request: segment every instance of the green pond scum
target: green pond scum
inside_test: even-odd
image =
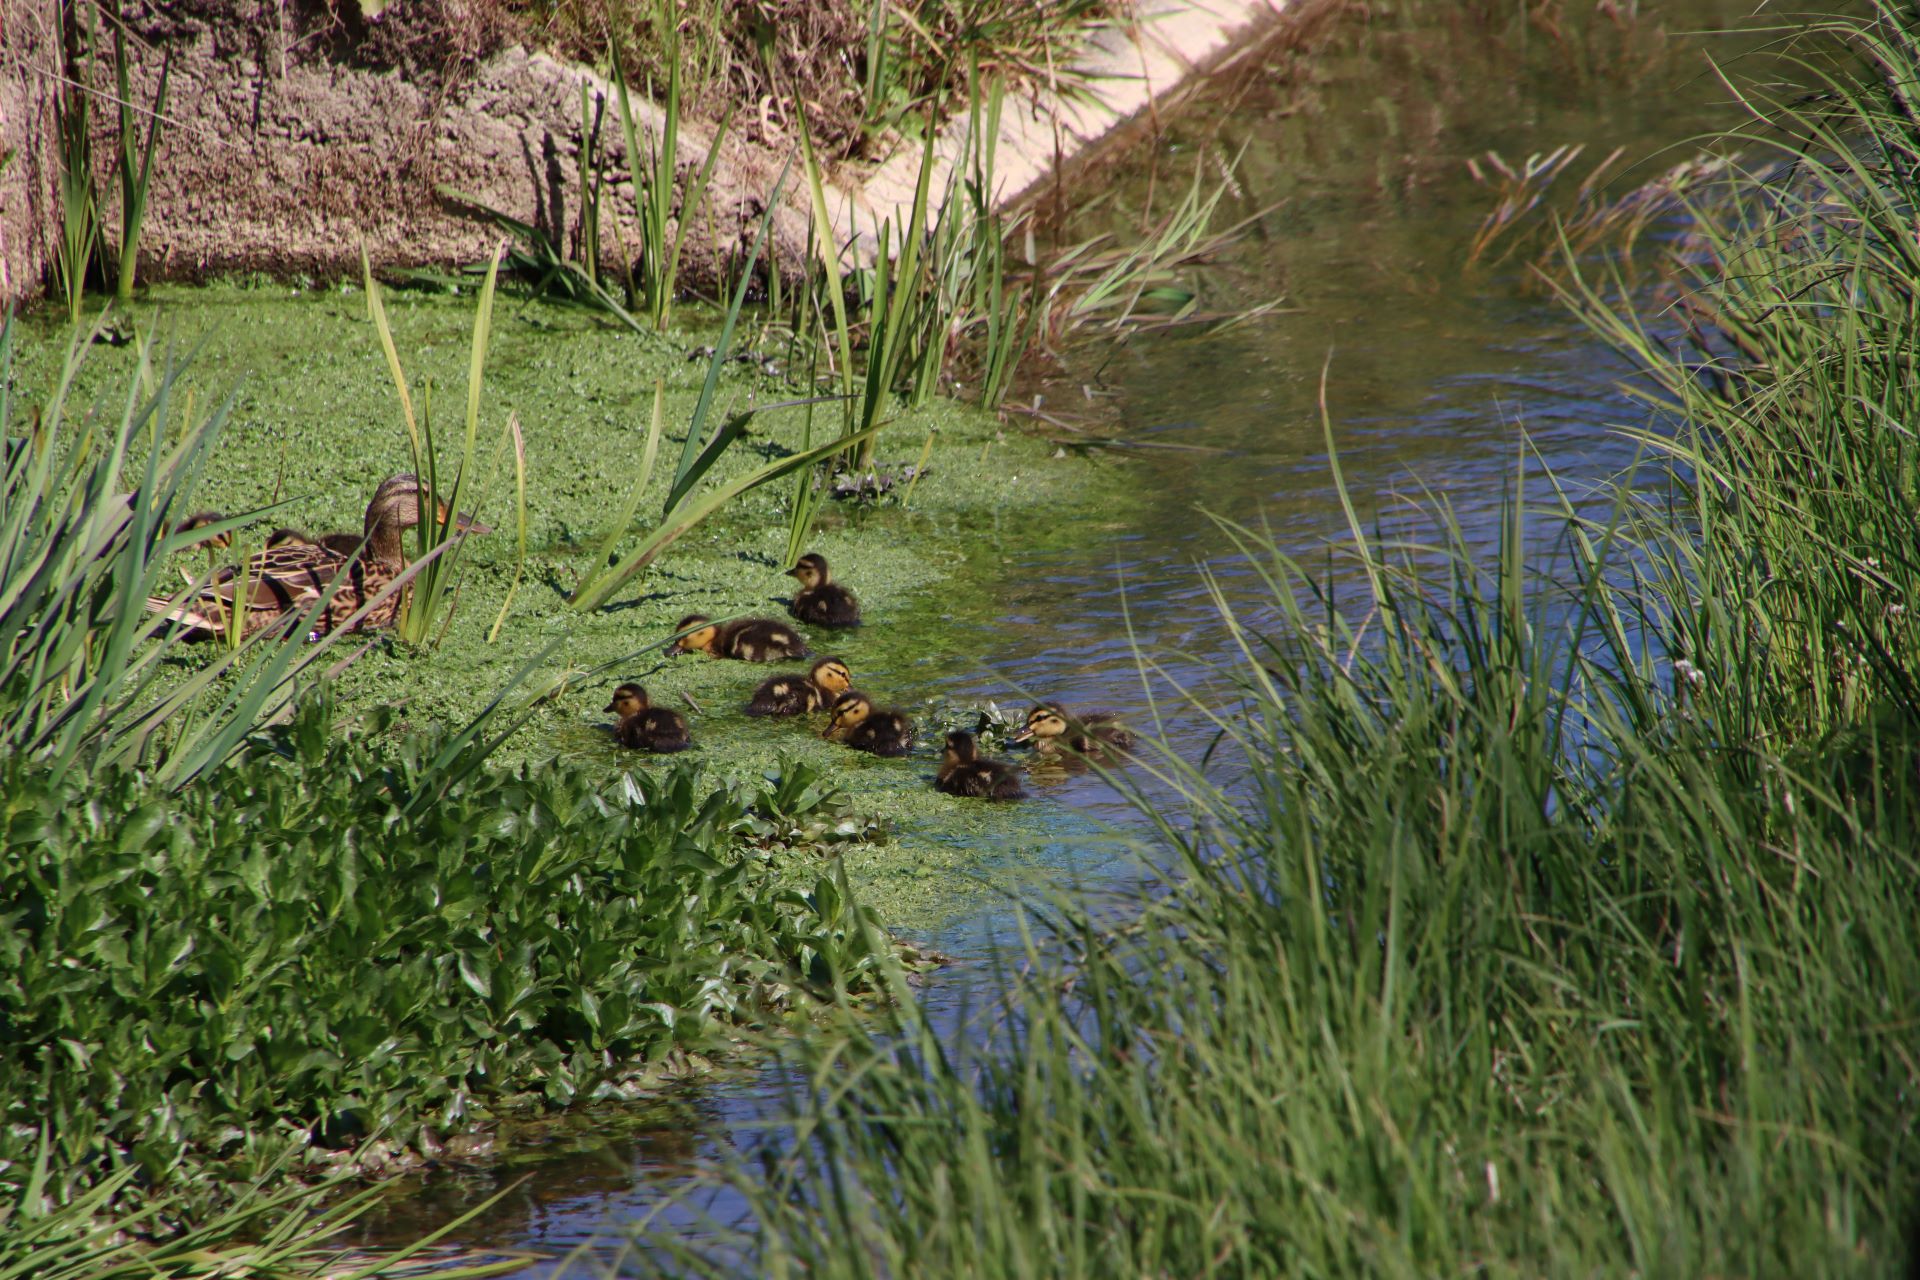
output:
[[[342,717],[373,707],[397,709],[399,729],[463,725],[549,645],[555,648],[524,688],[560,687],[495,756],[504,762],[557,756],[645,774],[666,761],[616,746],[604,708],[614,684],[633,678],[691,723],[694,759],[720,779],[756,781],[788,759],[809,765],[846,794],[872,837],[839,845],[854,890],[889,926],[919,934],[990,893],[976,850],[990,846],[1003,861],[1050,838],[1038,814],[942,796],[930,786],[943,730],[972,724],[981,708],[938,699],[940,673],[976,671],[993,634],[1003,556],[1105,526],[1130,497],[1119,462],[1060,451],[967,404],[944,399],[899,414],[882,433],[877,459],[883,477],[928,458],[905,506],[902,483],[876,498],[824,501],[810,545],[860,597],[866,624],[844,631],[802,626],[816,653],[844,657],[861,689],[916,716],[921,738],[912,758],[881,761],[821,740],[824,716],[759,721],[741,711],[756,682],[810,663],[755,664],[662,654],[679,618],[692,612],[781,618],[795,585],[784,564],[790,479],[752,489],[682,538],[605,608],[581,613],[569,597],[640,474],[656,382],[665,385],[665,430],[650,485],[620,555],[637,545],[661,510],[707,367],[712,312],[682,311],[689,330],[652,339],[502,289],[484,369],[478,474],[462,502],[495,531],[465,542],[453,618],[437,642],[415,649],[384,633],[333,682]],[[231,515],[268,507],[224,555],[256,551],[273,528],[357,532],[376,484],[414,466],[400,404],[360,287],[234,283],[153,288],[131,318],[158,361],[191,358],[181,383],[202,407],[232,395],[235,405],[196,498]],[[470,292],[384,291],[389,318],[418,413],[431,416],[449,484],[465,409],[475,299]],[[786,343],[743,318],[714,406],[721,415],[807,396],[802,377],[785,377]],[[807,409],[760,413],[705,483],[710,488],[802,447]],[[22,324],[14,382],[31,397],[54,385],[69,331],[50,314]],[[528,561],[496,640],[488,638],[516,572],[513,460],[495,447],[511,414],[525,435]],[[72,402],[115,404],[138,357],[134,343],[90,351]],[[840,431],[839,404],[813,407],[813,443]],[[205,572],[204,555],[187,552],[182,569]]]

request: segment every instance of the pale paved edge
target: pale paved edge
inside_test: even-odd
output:
[[[996,206],[1013,206],[1124,126],[1150,115],[1203,74],[1240,51],[1253,36],[1273,30],[1275,20],[1302,6],[1300,0],[1139,0],[1133,20],[1100,29],[1073,65],[1075,77],[1090,86],[1078,99],[1045,89],[1009,94],[1003,106],[995,152]],[[842,183],[828,197],[838,243],[854,245],[857,257],[868,258],[875,247],[875,231],[884,219],[901,228],[909,219],[921,161],[919,146],[902,146],[855,190]],[[949,123],[938,140],[932,188],[936,203],[956,162],[965,161],[973,121],[964,114]]]

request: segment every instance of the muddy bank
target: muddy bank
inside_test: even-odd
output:
[[[239,271],[328,278],[357,272],[361,244],[380,267],[442,266],[483,257],[500,233],[436,190],[451,185],[544,231],[574,256],[582,256],[577,205],[582,89],[606,95],[609,86],[590,71],[517,46],[491,50],[501,34],[455,0],[391,6],[373,24],[343,16],[352,6],[235,0],[194,0],[190,4],[123,4],[116,10],[133,38],[132,101],[152,104],[161,66],[170,58],[171,84],[141,251],[141,279],[196,279]],[[1142,0],[1133,23],[1095,32],[1082,59],[1090,92],[1057,97],[1043,86],[1008,102],[997,149],[1001,194],[1006,200],[1037,189],[1130,120],[1155,118],[1178,88],[1247,46],[1261,27],[1317,5],[1283,0]],[[9,0],[0,29],[0,152],[12,157],[0,172],[0,300],[38,293],[60,224],[51,94],[63,67],[56,22],[61,0]],[[748,245],[793,142],[790,130],[736,130],[722,148],[701,233],[688,238],[685,279],[699,288]],[[844,167],[829,198],[841,241],[868,231],[911,195],[917,148],[905,147],[878,164]],[[637,259],[629,166],[620,132],[609,121],[600,138],[609,188],[596,253],[614,276]],[[105,41],[87,62],[96,93],[94,164],[110,242],[118,227],[111,44]],[[778,258],[798,263],[806,242],[803,182],[790,174],[776,225]],[[704,163],[713,133],[692,122],[682,128],[682,173]],[[964,146],[965,121],[956,121],[942,138],[949,156]],[[416,28],[431,21],[434,38],[409,38],[399,25],[410,13]],[[660,115],[650,104],[636,104],[648,124]]]

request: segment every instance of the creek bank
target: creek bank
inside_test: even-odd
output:
[[[171,86],[141,246],[140,279],[202,280],[232,271],[333,279],[355,275],[362,246],[380,269],[435,268],[485,257],[500,233],[435,191],[449,185],[529,224],[578,255],[581,88],[613,100],[607,81],[584,68],[515,45],[479,58],[456,42],[436,69],[368,65],[343,38],[332,6],[201,0],[192,6],[121,5],[120,16],[134,34],[130,88],[134,103],[153,103],[162,64],[170,60]],[[1099,28],[1062,79],[1086,90],[1060,93],[1043,85],[1015,91],[1001,116],[996,185],[1003,204],[1037,191],[1138,120],[1154,123],[1178,106],[1184,89],[1325,5],[1321,0],[1142,0],[1132,22]],[[62,0],[12,0],[0,34],[0,176],[0,303],[36,296],[48,272],[60,222],[52,89],[62,66],[55,17]],[[708,289],[746,249],[796,140],[790,129],[724,141],[701,233],[688,237],[685,283]],[[869,238],[882,217],[904,226],[920,152],[903,144],[877,166],[843,165],[827,199],[840,242]],[[600,138],[608,187],[597,253],[610,267],[637,259],[630,166],[618,128]],[[775,216],[776,260],[791,271],[807,251],[805,184],[790,177]],[[112,112],[104,101],[94,113],[94,175],[107,228],[119,227]],[[710,123],[683,123],[682,177],[703,164],[714,136]],[[969,122],[962,115],[944,129],[939,149],[947,161],[964,153]],[[112,84],[111,58],[96,57],[94,85]],[[637,101],[644,125],[658,127],[659,107]]]

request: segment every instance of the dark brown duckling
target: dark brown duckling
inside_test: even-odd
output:
[[[693,614],[685,617],[675,626],[675,631],[687,633],[666,650],[669,654],[699,651],[713,657],[755,662],[779,661],[809,656],[811,651],[804,639],[786,624],[763,618],[746,618],[723,624],[712,624],[706,615]]]
[[[224,515],[217,511],[204,511],[190,515],[176,524],[172,532],[177,536],[189,535],[226,520]],[[232,534],[230,530],[224,530],[204,537],[190,539],[187,545],[199,545],[214,549],[226,549],[232,545]]]
[[[914,728],[910,719],[898,711],[876,709],[865,694],[849,690],[840,694],[833,705],[831,721],[822,736],[840,742],[853,749],[867,751],[877,755],[893,757],[907,755],[913,747]]]
[[[980,757],[974,735],[963,730],[948,733],[941,765],[934,783],[937,789],[950,795],[999,800],[1017,800],[1026,797],[1013,767],[1000,761]]]
[[[315,536],[295,527],[282,527],[271,532],[266,539],[266,546],[270,549],[283,546],[307,547],[318,546],[345,556],[352,556],[361,549],[364,539],[362,535],[343,532],[329,533]]]
[[[801,587],[790,603],[790,611],[797,619],[820,625],[840,627],[859,625],[860,609],[854,594],[847,588],[831,580],[827,561],[821,555],[810,553],[801,557],[788,574],[800,581]]]
[[[817,661],[808,673],[777,675],[762,682],[755,691],[745,713],[751,716],[786,716],[816,711],[830,706],[836,697],[851,686],[850,672],[842,660],[829,657]]]
[[[620,720],[615,732],[618,740],[625,747],[662,753],[683,751],[691,745],[688,727],[684,718],[674,711],[652,707],[646,691],[639,684],[631,682],[619,685],[605,710],[618,715]]]
[[[1021,731],[1014,736],[1014,742],[1033,741],[1036,751],[1044,756],[1063,753],[1109,762],[1131,748],[1134,741],[1132,733],[1107,713],[1072,714],[1056,704],[1043,704],[1032,708]]]

